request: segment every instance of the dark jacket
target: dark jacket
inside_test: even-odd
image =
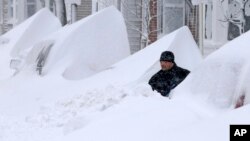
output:
[[[172,69],[168,70],[161,70],[154,75],[153,75],[149,81],[149,85],[151,85],[152,89],[157,91],[158,92],[163,96],[168,96],[171,90],[175,88],[178,84],[182,82],[190,72],[190,71],[187,70],[177,66],[175,63]]]

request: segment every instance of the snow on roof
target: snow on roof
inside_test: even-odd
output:
[[[60,75],[62,74],[64,78],[72,80],[77,80],[82,79],[100,71],[104,69],[127,56],[130,54],[126,28],[123,18],[121,14],[115,7],[110,7],[105,9],[78,22],[74,24],[65,27],[56,33],[45,39],[41,41],[41,44],[48,42],[54,42],[50,52],[45,66],[44,67],[44,72],[47,72],[60,69],[56,72]],[[37,54],[32,53],[28,56],[27,61],[32,63],[33,65],[36,60]],[[40,52],[38,51],[33,51],[42,49],[38,42],[37,48],[36,46],[31,52]],[[60,64],[59,66],[55,64]]]
[[[247,41],[250,37],[250,32],[248,32],[226,44],[217,51],[212,54],[205,59],[189,76],[180,86],[176,88],[186,95],[188,93],[192,94],[192,96],[199,97],[203,103],[208,103],[213,105],[218,108],[229,108],[234,106],[237,100],[241,95],[245,95],[246,99],[245,104],[249,103],[250,90],[249,86],[250,82],[249,76],[250,72],[250,60],[249,55],[250,49]]]

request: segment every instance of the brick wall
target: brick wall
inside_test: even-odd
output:
[[[190,1],[191,0],[186,0],[185,9],[185,26],[186,24],[189,28],[193,36],[195,41],[196,41],[197,44],[199,40],[199,7],[197,6],[193,6]]]
[[[190,24],[189,25],[189,29],[190,29],[193,36],[196,42],[198,43],[199,37],[199,10],[198,6],[194,6],[196,7],[192,8],[192,13],[193,19],[192,17],[193,22]]]
[[[157,0],[150,0],[150,11],[151,17],[152,17],[154,18],[150,21],[149,30],[150,28],[149,40],[150,40],[149,44],[150,44],[156,41],[157,39]]]

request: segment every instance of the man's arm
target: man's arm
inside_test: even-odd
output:
[[[152,89],[157,91],[158,92],[163,96],[168,96],[170,92],[171,88],[172,87],[168,87],[170,86],[165,82],[158,82],[156,83],[151,83]]]

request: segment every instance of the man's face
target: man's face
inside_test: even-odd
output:
[[[161,66],[162,70],[170,70],[174,65],[174,63],[167,61],[160,61]]]

